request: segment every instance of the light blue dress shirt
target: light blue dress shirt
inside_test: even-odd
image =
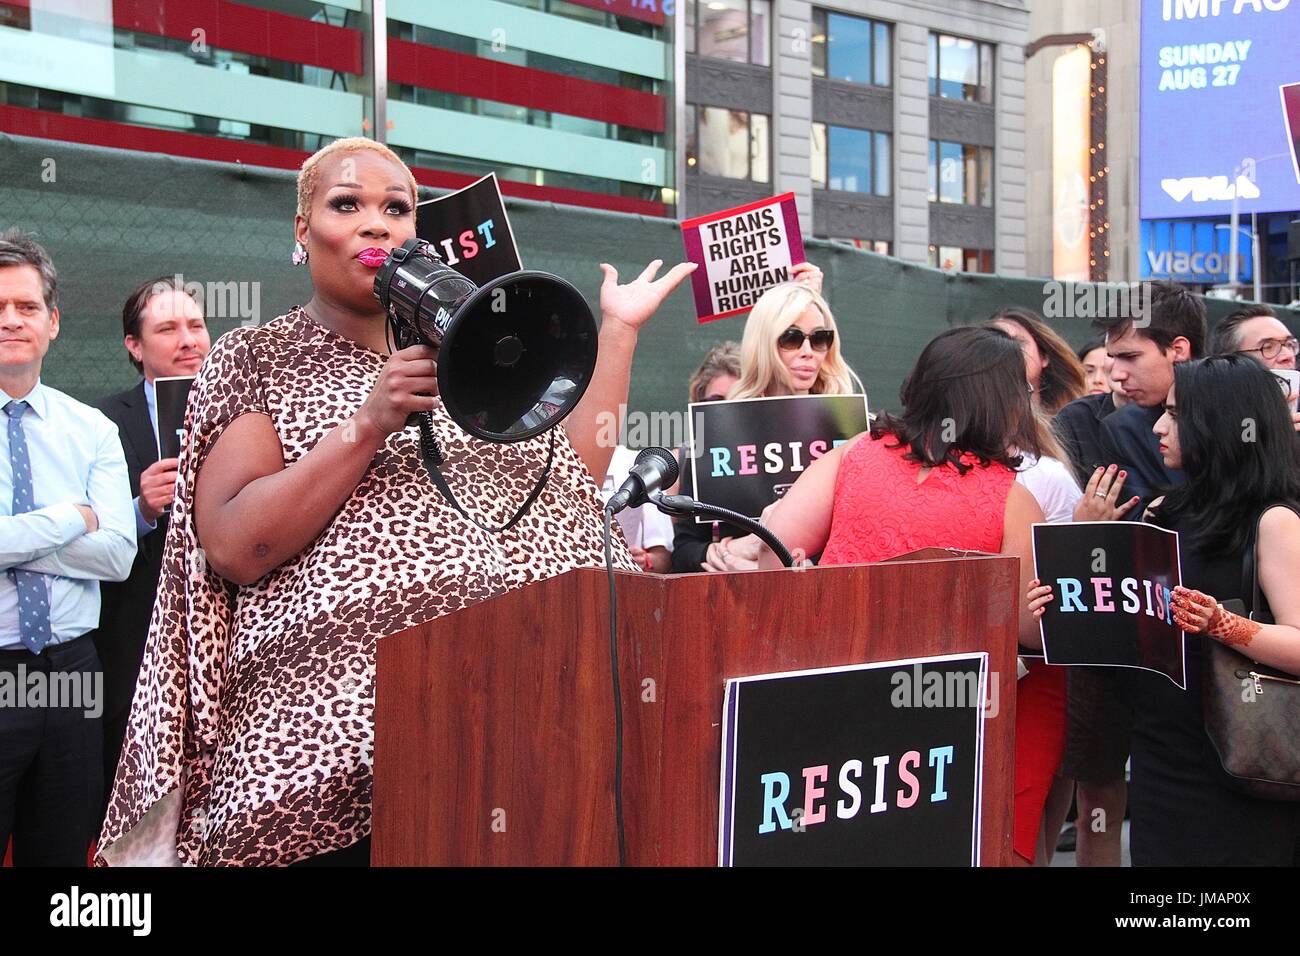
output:
[[[51,644],[64,643],[98,626],[100,610],[99,580],[121,581],[128,578],[137,549],[128,475],[117,428],[102,413],[38,382],[26,396],[11,396],[0,389],[0,406],[12,399],[29,402],[30,408],[21,420],[31,464],[35,510],[16,516],[12,514],[13,490],[11,457],[7,429],[0,429],[0,572],[15,568],[46,574],[51,620]],[[0,573],[0,650],[22,650],[18,625],[17,588],[8,574]],[[77,504],[89,505],[98,517],[99,529],[88,534]]]
[[[158,426],[156,392],[154,384],[147,379],[144,379],[144,391],[156,445],[158,441]],[[136,496],[133,503],[137,536],[137,540],[157,529],[157,521],[150,523],[143,518],[140,506],[140,497]]]

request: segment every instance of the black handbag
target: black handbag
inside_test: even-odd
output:
[[[1203,702],[1205,729],[1229,787],[1253,798],[1277,801],[1300,801],[1300,678],[1287,672],[1256,663],[1248,657],[1210,637],[1204,636]],[[1257,545],[1260,514],[1248,538],[1244,556],[1242,593],[1251,601],[1248,608],[1241,599],[1222,602],[1224,609],[1265,625],[1275,623],[1259,586],[1257,568]]]

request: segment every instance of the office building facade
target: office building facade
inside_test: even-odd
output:
[[[457,187],[495,170],[507,194],[649,215],[675,214],[673,115],[674,45],[672,4],[649,0],[240,0],[0,0],[0,131],[251,165],[293,168],[323,143],[340,136],[367,135],[386,140],[428,186]]]
[[[688,0],[680,42],[685,52],[682,180],[685,214],[694,215],[777,193],[795,192],[805,234],[846,241],[909,261],[958,270],[1023,274],[1025,269],[1025,100],[1023,50],[1028,34],[1028,5],[1020,0],[957,0],[943,3],[918,0]]]

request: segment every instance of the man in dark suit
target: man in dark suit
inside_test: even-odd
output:
[[[173,500],[177,471],[177,458],[159,459],[157,405],[154,384],[158,378],[195,376],[209,349],[210,341],[202,309],[175,278],[160,277],[138,286],[123,307],[124,344],[133,365],[144,377],[135,387],[91,403],[117,425],[128,469],[136,522],[137,556],[127,581],[103,586],[100,624],[93,637],[104,669],[104,752],[105,808],[112,787],[153,608],[167,528],[167,509]]]

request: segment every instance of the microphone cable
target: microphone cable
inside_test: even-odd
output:
[[[626,850],[623,785],[624,730],[617,643],[617,606],[616,583],[613,565],[611,529],[614,518],[613,512],[608,507],[603,510],[603,542],[609,594],[609,637],[613,702],[615,717],[615,777],[614,781],[615,819],[617,834],[619,867],[626,867]]]

